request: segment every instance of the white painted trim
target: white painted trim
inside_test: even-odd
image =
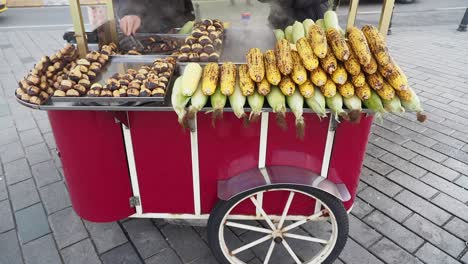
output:
[[[133,146],[131,135],[130,128],[121,123],[125,145],[127,162],[129,171],[131,184],[132,188],[133,196],[139,197],[140,202],[139,205],[135,205],[136,213],[138,214],[142,214],[142,200],[140,194],[138,179],[134,155]]]
[[[266,184],[269,184],[267,185],[271,184],[271,180],[268,173],[267,169],[264,167],[259,169],[260,171],[260,172],[264,178]]]
[[[193,120],[194,129],[190,131],[191,149],[192,170],[193,184],[194,206],[195,215],[201,215],[201,207],[200,188],[200,184],[199,163],[198,140],[197,118],[197,114]]]
[[[261,115],[261,123],[259,151],[259,162],[258,167],[260,168],[264,168],[266,164],[266,159],[267,141],[268,129],[269,117],[269,113],[267,112],[262,112]]]
[[[198,215],[190,214],[182,214],[160,213],[146,213],[142,214],[134,214],[128,217],[133,218],[144,218],[167,219],[177,219],[198,220],[205,220],[209,218],[210,214],[202,214]],[[261,216],[258,217],[253,215],[229,215],[227,219],[230,220],[262,220],[265,219]],[[285,220],[288,221],[297,221],[304,220],[305,216],[301,215],[288,215]],[[272,221],[278,221],[281,219],[281,215],[268,215]],[[308,221],[322,221],[319,219],[314,219]]]
[[[331,129],[334,124],[334,119],[333,115],[330,115],[330,119],[328,128],[326,141],[325,146],[324,153],[321,170],[321,174],[320,175],[324,178],[328,178],[330,160],[331,158],[334,140],[335,133],[335,129]],[[319,212],[321,209],[322,204],[321,203],[317,201],[315,205],[315,213]]]

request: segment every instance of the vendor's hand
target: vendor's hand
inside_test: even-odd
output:
[[[120,21],[120,27],[123,33],[128,36],[136,33],[136,32],[139,28],[141,24],[141,20],[139,16],[133,15],[126,15],[128,16],[124,16]]]

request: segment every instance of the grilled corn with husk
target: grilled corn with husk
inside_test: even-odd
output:
[[[199,64],[195,63],[188,63],[185,68],[183,73],[181,82],[182,88],[182,92],[184,96],[191,96],[196,90],[198,86],[198,84],[202,76],[203,70]]]
[[[291,96],[294,93],[295,89],[295,84],[292,79],[288,76],[283,76],[283,77],[280,83],[279,82],[279,87],[282,93],[287,96]]]
[[[320,63],[323,69],[329,74],[331,74],[336,70],[337,66],[337,61],[335,57],[333,52],[329,49],[329,50],[324,58],[320,59]]]
[[[239,66],[238,70],[239,80],[239,84],[241,91],[244,96],[248,96],[254,93],[255,89],[255,82],[251,79],[248,70],[248,66],[245,64],[243,64]]]
[[[195,92],[191,97],[190,101],[190,105],[188,111],[187,118],[193,120],[195,117],[197,112],[201,110],[206,104],[208,100],[208,96],[204,93],[202,88],[202,84],[199,84],[199,86]]]
[[[278,41],[277,42],[275,48],[275,52],[277,64],[278,68],[283,75],[289,75],[292,71],[293,67],[293,63],[290,44],[287,40],[283,39]]]
[[[186,106],[190,99],[190,97],[184,95],[183,92],[182,82],[183,76],[179,76],[174,83],[172,91],[171,99],[171,103],[174,110],[178,117],[178,120],[179,124],[184,125],[184,121],[186,113],[187,113],[186,108]],[[59,91],[61,90],[56,90]]]
[[[307,72],[302,63],[301,59],[299,55],[296,51],[292,51],[291,53],[293,60],[293,69],[291,75],[292,80],[297,84],[299,84],[299,85],[303,83],[307,80]]]
[[[221,88],[217,89],[214,94],[210,96],[210,101],[212,108],[212,110],[207,112],[207,113],[212,112],[212,124],[214,128],[217,119],[222,119],[223,115],[223,110],[226,104],[227,100],[227,96],[225,95],[221,92]]]
[[[355,85],[355,94],[362,100],[366,100],[370,97],[371,93],[371,89],[369,85],[365,82],[364,81],[364,85],[360,87],[356,87]]]
[[[295,117],[296,133],[297,138],[301,139],[301,141],[304,137],[305,131],[305,124],[303,116],[304,98],[297,90],[290,96],[286,97],[286,100],[288,105]]]
[[[395,91],[392,86],[388,84],[388,83],[384,81],[381,89],[376,90],[377,93],[382,99],[387,100],[391,100],[395,95]]]
[[[269,83],[273,85],[278,85],[281,80],[281,74],[277,66],[277,63],[275,53],[273,50],[267,50],[264,55],[264,61],[266,74],[266,78]]]
[[[360,98],[355,95],[348,97],[343,97],[343,102],[346,107],[350,110],[348,113],[349,118],[351,122],[355,122],[357,123],[360,121],[362,109],[362,102]]]
[[[331,77],[333,81],[337,84],[344,84],[347,80],[348,77],[345,69],[341,63],[338,63],[337,65],[337,69],[332,73]]]
[[[395,65],[395,71],[394,71],[386,78],[390,85],[396,90],[404,90],[408,89],[408,81],[406,76],[403,72],[399,66]]]
[[[367,100],[363,100],[364,105],[369,109],[375,113],[376,118],[381,119],[383,113],[387,112],[386,111],[383,106],[381,99],[376,92],[371,90],[371,92],[369,97]]]
[[[282,129],[286,129],[287,127],[285,119],[286,109],[286,100],[285,96],[280,90],[277,86],[272,86],[271,91],[266,97],[268,102],[268,103],[272,109],[273,112],[276,113],[276,119],[278,126],[282,128]]]
[[[313,84],[320,87],[321,86],[325,85],[325,84],[327,80],[327,75],[325,71],[320,67],[318,67],[310,73],[310,78]]]
[[[309,81],[311,80],[306,80],[303,84],[299,85],[299,88],[300,94],[306,98],[309,98],[313,96],[315,90],[313,84]]]
[[[326,35],[328,42],[329,46],[333,52],[336,58],[341,61],[345,61],[348,60],[349,56],[349,48],[345,40],[345,39],[336,28],[330,28],[326,30]]]
[[[406,89],[408,90],[396,90],[396,93],[399,98],[403,101],[411,101],[413,96],[413,93],[411,89]]]
[[[252,79],[256,82],[260,82],[264,78],[265,72],[265,68],[264,64],[263,55],[259,48],[251,48],[247,54],[247,63],[249,70],[249,74]]]
[[[380,74],[386,78],[387,78],[392,75],[395,71],[397,71],[396,67],[397,67],[395,62],[391,59],[389,64],[381,66],[379,64],[378,69],[380,73]]]
[[[369,47],[365,36],[361,30],[354,26],[347,29],[347,33],[348,41],[356,56],[360,64],[365,65],[369,64],[371,59],[371,52]]]
[[[242,93],[241,89],[239,85],[239,82],[236,82],[236,83],[233,94],[228,97],[230,105],[231,106],[233,111],[237,118],[245,118],[247,117],[244,111],[244,106],[246,102],[246,98]]]
[[[206,95],[212,95],[215,91],[218,83],[219,73],[219,68],[218,63],[210,63],[205,66],[205,67],[203,71],[202,86],[202,92]]]
[[[368,74],[366,77],[366,79],[368,83],[374,90],[378,90],[382,88],[384,84],[384,80],[383,76],[379,75],[381,74],[377,72],[373,74]]]
[[[261,115],[265,97],[254,91],[254,93],[248,96],[247,99],[249,105],[251,109],[250,115],[249,116],[249,120],[253,121],[257,120],[260,116]]]
[[[364,69],[362,70],[368,74],[373,74],[377,71],[378,67],[378,65],[374,57],[372,56],[371,55],[371,59],[369,63],[364,65],[363,64],[361,68]]]
[[[315,24],[316,25],[311,25],[309,28],[308,36],[307,37],[310,43],[314,53],[318,58],[325,58],[326,55],[328,51],[328,46],[325,32],[324,31],[319,25]]]
[[[319,88],[315,87],[314,90],[315,90],[313,96],[309,98],[306,98],[305,103],[310,107],[312,111],[318,115],[321,118],[326,116],[326,111],[325,107],[326,105],[325,98],[321,92]]]
[[[310,45],[308,40],[304,37],[305,38],[300,38],[296,43],[296,48],[299,55],[305,68],[310,71],[311,71],[318,67],[319,63],[318,59],[314,53],[311,46]]]
[[[380,33],[377,28],[371,25],[366,25],[362,27],[362,31],[364,34],[368,43],[370,49],[375,58],[379,65],[385,65],[389,63],[390,61],[390,55],[389,55],[387,46],[383,37]]]
[[[417,114],[417,120],[420,122],[424,122],[427,118],[421,105],[419,97],[416,95],[412,89],[408,87],[407,92],[408,90],[411,95],[409,100],[404,100],[400,97],[402,105],[405,109],[407,111],[412,112],[416,112]]]
[[[394,96],[392,99],[388,100],[382,98],[382,102],[385,110],[389,112],[396,113],[404,113],[405,111],[404,107],[402,106],[401,101],[398,96]]]
[[[366,81],[366,79],[364,73],[360,72],[359,74],[351,77],[352,83],[355,87],[361,87],[365,85]]]
[[[264,96],[270,93],[271,89],[271,86],[269,82],[264,78],[261,82],[257,83],[257,89],[258,93]]]
[[[354,53],[350,48],[350,55],[348,59],[348,60],[343,63],[346,70],[349,74],[354,75],[358,75],[361,71],[361,66],[359,62],[354,54]]]
[[[221,92],[222,94],[227,96],[231,95],[234,91],[235,84],[236,80],[236,66],[231,62],[225,62],[221,67],[220,74],[221,72],[220,81],[220,86]]]
[[[345,110],[344,112],[343,105],[343,100],[342,96],[338,93],[337,92],[334,96],[325,98],[327,106],[331,111],[336,120],[339,121],[339,117],[341,117],[346,120],[349,119],[347,114]]]
[[[349,97],[353,96],[355,92],[354,86],[349,82],[345,82],[344,84],[340,85],[338,85],[338,91],[342,96],[346,98]]]
[[[329,78],[328,78],[324,86],[321,86],[320,88],[322,92],[325,97],[333,97],[336,93],[336,86],[334,82]]]

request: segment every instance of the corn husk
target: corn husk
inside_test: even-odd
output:
[[[213,95],[211,95],[210,100],[213,109],[212,110],[207,112],[208,113],[212,112],[212,124],[214,128],[217,119],[222,119],[223,114],[223,110],[225,106],[227,101],[227,97],[221,93],[221,89],[218,87]]]
[[[364,105],[369,109],[375,113],[376,118],[380,120],[382,123],[382,116],[386,111],[383,106],[381,99],[375,91],[371,90],[371,94],[368,100],[363,100]]]
[[[414,91],[410,88],[409,88],[412,94],[411,99],[407,101],[401,99],[401,103],[405,110],[409,112],[416,112],[417,116],[417,120],[420,122],[424,122],[427,118],[427,116],[423,113],[424,111],[423,109],[419,98]]]
[[[331,111],[337,121],[339,121],[340,116],[341,117],[346,120],[350,119],[349,118],[346,112],[343,108],[343,100],[342,96],[338,93],[337,92],[334,96],[325,98],[327,106]]]
[[[268,103],[272,109],[275,114],[276,112],[276,119],[277,123],[280,128],[285,129],[287,128],[285,117],[286,109],[286,100],[284,95],[281,91],[278,86],[272,86],[271,88],[271,92],[266,96]]]
[[[382,99],[382,102],[385,110],[389,112],[400,114],[405,112],[405,108],[402,106],[401,101],[398,96],[394,96],[392,99],[388,100]]]
[[[245,119],[247,117],[244,111],[244,106],[246,102],[246,97],[243,95],[239,85],[239,79],[237,79],[233,94],[228,97],[229,99],[230,104],[233,110],[233,111],[237,118],[243,118]]]
[[[185,117],[187,112],[186,110],[186,106],[188,103],[190,99],[190,97],[186,96],[183,95],[182,90],[182,76],[179,76],[174,83],[172,92],[171,99],[172,106],[178,117],[178,123],[185,127],[184,122]]]
[[[276,40],[280,40],[285,38],[285,34],[283,30],[279,29],[275,29],[274,31],[273,29],[274,35],[275,33]]]
[[[360,121],[362,109],[362,102],[358,96],[354,95],[353,96],[347,97],[343,97],[343,101],[346,108],[350,110],[348,114],[350,121],[357,123]]]
[[[249,116],[249,120],[253,122],[254,121],[258,120],[262,112],[262,109],[264,104],[265,96],[261,95],[256,91],[255,90],[253,94],[248,96],[247,99],[249,105],[251,109],[250,115]]]
[[[296,132],[296,136],[300,139],[304,139],[305,129],[305,124],[303,116],[304,98],[297,89],[296,89],[294,93],[290,96],[286,98],[287,103],[288,105],[295,117]]]
[[[325,110],[326,104],[325,98],[324,96],[318,87],[313,88],[315,89],[313,96],[305,99],[306,104],[310,107],[309,108],[321,118],[326,117],[326,108]]]
[[[200,81],[197,88],[197,89],[193,95],[192,96],[190,102],[190,106],[188,110],[187,118],[191,120],[195,118],[197,112],[201,110],[206,104],[208,100],[209,96],[205,95],[202,90],[202,85]]]

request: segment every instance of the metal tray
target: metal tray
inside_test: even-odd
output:
[[[217,49],[214,51],[219,53],[219,60],[216,62],[221,62],[222,60],[222,55],[223,57],[225,43],[226,37],[228,30],[226,29],[224,29],[224,32],[222,41],[222,45]],[[176,61],[181,64],[186,64],[191,62],[193,61],[182,62],[178,60]],[[201,65],[211,63],[209,62],[199,62],[201,61],[195,63],[203,64]],[[185,35],[188,36],[190,35]],[[185,40],[185,38],[183,39]],[[185,41],[183,42],[185,43]]]
[[[106,105],[104,106],[112,105],[116,106],[123,105],[129,105],[137,103],[164,102],[170,97],[175,72],[179,69],[176,64],[174,71],[170,77],[166,90],[165,96],[139,97],[91,97],[87,96],[75,97],[60,97],[52,96],[49,100],[53,103],[67,102],[85,105]],[[150,66],[157,57],[152,55],[146,56],[130,56],[115,56],[111,57],[108,63],[101,73],[98,76],[94,83],[100,83],[104,85],[106,80],[112,77],[116,73],[124,74],[130,68],[137,69],[145,65]]]

